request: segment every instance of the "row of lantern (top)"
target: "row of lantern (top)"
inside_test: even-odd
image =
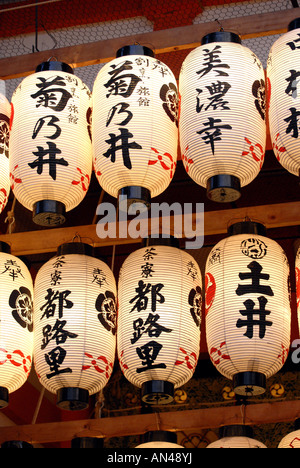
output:
[[[183,164],[190,177],[198,184],[207,188],[208,198],[220,202],[234,201],[240,196],[240,190],[257,176],[263,164],[266,144],[266,109],[268,105],[271,138],[277,160],[292,174],[299,175],[300,161],[299,157],[298,118],[300,114],[300,103],[297,91],[297,81],[300,73],[295,65],[300,59],[300,20],[294,20],[289,26],[289,32],[280,37],[272,46],[267,65],[267,87],[263,67],[255,54],[241,44],[240,36],[222,31],[206,35],[202,40],[202,45],[191,52],[183,62],[179,80],[179,90],[173,72],[163,63],[155,58],[152,50],[138,45],[124,47],[118,51],[117,58],[106,64],[100,71],[94,83],[93,94],[74,73],[69,65],[54,61],[45,62],[38,66],[35,73],[25,78],[14,92],[11,105],[2,98],[1,113],[4,147],[8,121],[10,117],[9,156],[10,185],[17,200],[32,212],[35,223],[49,226],[63,224],[66,212],[76,207],[83,199],[88,189],[93,168],[102,188],[112,196],[119,199],[119,209],[134,209],[133,201],[140,201],[146,206],[170,185],[176,166],[179,139]],[[10,187],[3,188],[1,183],[2,195],[8,192]]]

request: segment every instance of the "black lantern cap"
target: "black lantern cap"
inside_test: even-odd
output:
[[[161,431],[157,430],[159,431],[149,431],[142,435],[142,442],[145,443],[157,441],[172,443],[176,444],[177,442],[177,437],[176,433],[168,431]]]
[[[135,44],[131,45],[128,45],[124,46],[117,51],[116,55],[117,59],[119,57],[131,55],[143,55],[153,57],[155,57],[154,51],[150,48],[139,44]]]
[[[8,449],[12,448],[27,449],[33,449],[33,445],[27,442],[23,441],[15,440],[11,440],[13,441],[7,441],[1,444],[1,448]]]
[[[233,382],[234,392],[238,395],[248,396],[249,397],[259,395],[264,393],[266,389],[266,377],[263,373],[257,372],[253,372],[250,371],[246,372],[242,372],[235,374],[233,378]]]
[[[7,407],[9,403],[9,392],[7,388],[5,387],[0,387],[0,409]]]
[[[10,254],[11,252],[11,248],[9,244],[5,242],[1,241],[0,242],[0,252],[5,253],[6,253]]]
[[[245,220],[247,221],[238,222],[231,225],[228,229],[228,234],[229,236],[241,234],[255,234],[263,236],[266,236],[266,227],[261,223],[256,222],[249,220]]]
[[[235,33],[231,32],[223,31],[215,31],[217,32],[210,33],[206,35],[202,38],[201,45],[203,45],[216,42],[228,42],[241,44],[241,39],[239,35]]]
[[[180,247],[179,239],[173,236],[164,237],[164,235],[162,234],[158,234],[157,236],[153,236],[152,238],[151,234],[148,238],[143,238],[143,247],[154,246],[158,246],[160,245],[173,247],[177,248],[181,248]]]
[[[46,227],[52,227],[61,225],[66,221],[65,212],[66,214],[65,206],[63,203],[53,200],[41,200],[43,201],[36,202],[33,207],[33,221],[38,225]]]
[[[101,438],[87,437],[80,437],[72,439],[71,444],[71,448],[82,448],[80,449],[89,448],[103,448],[103,439]]]
[[[226,174],[219,174],[209,178],[207,181],[207,196],[210,200],[221,203],[229,202],[233,202],[240,198],[241,194],[241,189],[240,180],[238,177]]]
[[[72,242],[68,243],[65,243],[61,245],[57,248],[57,256],[72,254],[79,254],[94,257],[94,248],[90,245],[85,243],[79,242]]]
[[[149,190],[145,188],[137,186],[128,186],[119,190],[118,196],[119,206],[120,211],[126,212],[130,215],[131,214],[136,214],[135,210],[141,211],[145,211],[149,210],[151,202],[151,195]]]
[[[220,427],[219,432],[219,436],[220,438],[229,437],[246,437],[253,438],[253,431],[252,427],[244,425],[240,424],[242,425],[236,424],[238,425],[228,425]]]
[[[143,383],[142,388],[142,401],[147,404],[152,405],[157,405],[168,404],[172,402],[174,398],[174,385],[167,381],[154,380]]]
[[[89,391],[81,388],[73,387],[65,387],[58,390],[57,395],[57,406],[63,410],[78,411],[83,410],[87,408],[89,404]]]
[[[64,72],[72,74],[74,74],[73,68],[68,64],[63,62],[53,60],[49,60],[41,63],[37,66],[35,72],[50,71],[55,71]]]
[[[300,18],[297,18],[293,20],[289,23],[288,27],[288,31],[293,31],[291,30],[299,29],[300,27]]]

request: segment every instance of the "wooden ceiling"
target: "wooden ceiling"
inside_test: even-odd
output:
[[[202,37],[207,33],[216,30],[216,22],[193,24],[193,19],[209,6],[229,4],[230,0],[214,0],[164,1],[136,0],[107,2],[96,0],[53,0],[49,2],[40,0],[39,5],[39,26],[50,30],[145,15],[153,24],[153,32],[118,38],[56,49],[56,58],[77,67],[103,63],[114,58],[117,49],[127,43],[153,44],[157,57],[170,66],[178,78],[181,63],[190,50],[199,45]],[[272,150],[272,146],[268,138],[268,148],[264,164],[258,177],[248,186],[243,188],[241,198],[234,203],[218,204],[208,200],[205,189],[197,185],[188,177],[180,160],[180,155],[174,178],[168,189],[154,201],[204,203],[204,249],[189,252],[197,259],[203,272],[207,254],[212,246],[226,235],[228,224],[235,220],[241,220],[246,216],[264,223],[268,230],[268,236],[278,241],[286,251],[292,269],[294,265],[295,250],[298,246],[300,235],[300,219],[299,180],[280,166]],[[6,210],[0,215],[0,239],[11,244],[13,254],[22,257],[30,267],[33,277],[41,266],[52,256],[60,244],[71,241],[75,236],[93,243],[99,256],[104,257],[109,265],[113,264],[116,279],[121,265],[128,254],[140,246],[141,239],[98,239],[96,232],[96,210],[100,200],[116,203],[110,196],[102,191],[94,175],[88,193],[80,206],[68,213],[66,222],[62,227],[49,229],[39,227],[32,222],[32,214],[18,203],[11,194]],[[75,415],[57,408],[54,397],[46,392],[40,397],[41,388],[33,370],[29,379],[22,388],[11,395],[9,407],[2,411],[2,415],[8,418],[0,429],[0,442],[22,437],[36,443],[59,445],[61,441],[68,442],[76,435],[107,434],[125,435],[130,430],[140,434],[148,427],[155,426],[154,415],[147,415],[147,419],[104,421],[91,419],[92,410]],[[300,17],[299,8],[288,8],[283,15],[281,11],[223,20],[222,28],[237,32],[244,38],[256,37],[284,33],[290,20]],[[36,31],[36,13],[33,0],[16,2],[4,2],[0,7],[0,40]],[[49,50],[17,57],[0,58],[0,78],[5,80],[25,76],[33,72],[38,64],[48,59]],[[229,417],[233,421],[238,420],[238,411],[234,407],[229,409],[227,415],[218,412],[190,414],[188,418],[191,428],[196,418],[203,421],[203,427],[216,427]],[[295,401],[288,407],[279,408],[274,421],[291,420],[296,412],[300,414],[300,405]],[[181,415],[179,422],[172,413],[162,414],[162,427],[185,427],[187,415]],[[295,281],[292,274],[293,308],[293,339],[299,336],[295,303]],[[249,410],[252,421],[261,422],[266,415],[267,408]],[[208,359],[204,336],[202,340],[201,359]]]

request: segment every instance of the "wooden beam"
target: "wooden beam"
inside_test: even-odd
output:
[[[125,416],[97,419],[92,419],[38,424],[32,425],[0,427],[0,443],[11,440],[20,440],[29,442],[33,444],[69,441],[77,437],[90,437],[109,438],[143,434],[157,429],[175,432],[193,430],[218,428],[224,425],[236,424],[257,425],[290,422],[300,417],[300,400],[290,401],[270,402],[258,404],[252,404],[245,406],[228,406],[182,411],[153,413],[149,414]]]
[[[139,244],[142,239],[129,237],[129,227],[131,220],[123,225],[124,235],[120,229],[120,224],[116,222],[116,237],[99,238],[97,234],[97,224],[80,226],[55,228],[49,229],[8,234],[0,234],[0,241],[8,243],[11,247],[12,254],[19,256],[56,252],[58,246],[64,243],[71,242],[76,235],[83,239],[89,239],[91,243],[96,247],[106,247],[115,245],[134,244]],[[268,205],[264,205],[233,209],[225,209],[221,210],[204,212],[204,221],[203,232],[204,236],[220,234],[226,234],[228,225],[239,220],[243,220],[246,217],[257,220],[266,226],[267,229],[300,225],[300,201]],[[192,232],[198,230],[203,219],[197,221],[195,213],[192,217]],[[170,233],[174,233],[173,229],[174,225],[174,217],[170,215]],[[186,226],[182,226],[183,237],[189,238],[187,231]],[[160,232],[162,228],[162,220],[160,218]],[[178,217],[181,221],[183,217]],[[150,222],[150,212],[149,217]]]
[[[123,46],[137,42],[141,44],[152,44],[157,54],[192,48],[199,46],[204,35],[217,30],[219,26],[215,21],[156,31],[96,42],[61,48],[13,57],[4,58],[0,60],[0,79],[9,79],[22,77],[34,72],[37,65],[53,56],[58,60],[71,64],[75,67],[79,67],[107,62],[115,58],[116,51]],[[243,39],[268,35],[280,34],[286,32],[289,22],[300,16],[300,8],[293,8],[283,11],[279,11],[221,20],[223,29],[240,34]]]

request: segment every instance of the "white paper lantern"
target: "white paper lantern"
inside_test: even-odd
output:
[[[149,404],[166,404],[173,400],[174,389],[181,386],[191,379],[195,370],[199,356],[202,291],[201,273],[195,260],[187,253],[175,247],[168,245],[156,245],[151,242],[156,242],[153,238],[148,247],[144,247],[130,254],[123,264],[120,273],[118,291],[119,308],[118,315],[118,330],[117,343],[120,366],[126,378],[134,385],[142,389],[142,400]],[[163,239],[157,241],[162,244]]]
[[[48,261],[38,272],[35,283],[34,326],[35,326],[34,351],[35,368],[41,384],[52,393],[57,394],[57,405],[63,409],[77,410],[85,408],[88,404],[89,396],[101,390],[107,383],[111,375],[114,363],[116,343],[115,333],[116,313],[116,285],[114,277],[109,267],[102,261],[93,256],[93,250],[91,246],[77,242],[60,245],[56,257]]]
[[[177,443],[177,434],[169,431],[150,431],[142,436],[143,442],[135,447],[137,448],[158,449],[162,449],[167,448],[172,449],[185,448]]]
[[[8,201],[10,190],[9,165],[8,157],[9,155],[9,139],[10,123],[11,107],[9,102],[4,95],[0,94],[0,213],[3,211]]]
[[[65,220],[65,213],[73,209],[82,201],[86,194],[89,186],[92,169],[92,153],[90,131],[91,93],[84,83],[74,75],[71,67],[65,63],[49,61],[38,66],[35,73],[25,78],[16,89],[12,97],[13,112],[10,139],[10,171],[14,179],[13,192],[20,203],[29,210],[33,211],[33,219],[36,224],[52,227],[62,224]]]
[[[290,343],[291,311],[290,307],[289,266],[284,250],[275,241],[266,237],[264,226],[258,223],[246,221],[234,224],[229,229],[229,237],[220,241],[210,252],[206,265],[206,329],[207,343],[211,361],[222,375],[232,380],[235,393],[248,396],[260,394],[265,391],[266,380],[281,369],[288,355]]]
[[[186,58],[182,65],[179,80],[179,93],[181,98],[179,128],[180,142],[183,164],[188,174],[197,184],[207,188],[207,197],[217,202],[230,202],[240,197],[240,190],[257,176],[263,164],[266,141],[265,106],[265,79],[262,64],[252,51],[242,45],[238,35],[221,31],[216,33],[209,34],[202,39],[202,45],[193,50]]]
[[[275,41],[271,48],[268,59],[267,66],[267,72],[270,137],[273,145],[273,150],[277,159],[286,170],[299,177],[300,163],[300,147],[299,126],[300,104],[299,84],[300,42],[300,19],[296,19],[289,24],[288,32]]]
[[[0,273],[1,277],[0,288],[0,407],[6,407],[9,401],[9,394],[19,389],[26,381],[31,370],[33,349],[33,284],[32,279],[27,267],[21,260],[10,253],[10,247],[1,241],[0,246]]]
[[[300,419],[295,420],[295,430],[283,437],[278,446],[278,448],[300,448]]]
[[[137,45],[123,47],[117,53],[117,58],[108,63],[100,71],[93,86],[93,115],[92,124],[94,168],[98,180],[103,189],[112,196],[119,199],[119,206],[121,210],[135,213],[137,202],[140,209],[146,209],[152,198],[163,192],[169,185],[173,177],[176,165],[178,145],[178,93],[176,80],[171,70],[163,63],[154,57],[151,49]]]
[[[257,440],[253,439],[253,432],[251,427],[243,425],[232,425],[220,428],[220,439],[208,445],[206,448],[267,448],[264,444]]]

